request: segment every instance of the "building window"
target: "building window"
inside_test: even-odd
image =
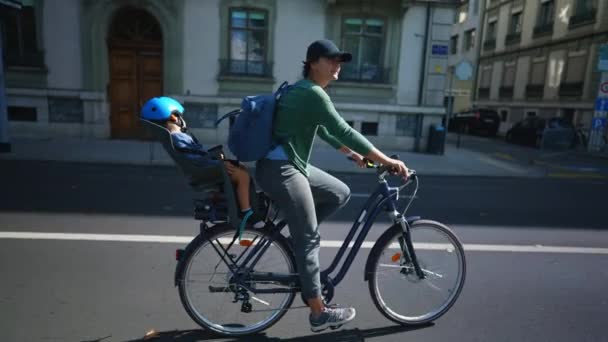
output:
[[[193,104],[188,103],[183,106],[185,107],[184,118],[186,120],[188,127],[197,128],[214,128],[217,126],[215,124],[218,117],[218,104]]]
[[[596,7],[596,3],[595,5],[596,0],[577,0],[579,1],[575,1],[575,15],[578,15],[588,13],[594,11]]]
[[[487,98],[489,98],[491,82],[492,74],[492,69],[491,67],[482,68],[480,83],[480,85],[478,93],[479,98],[489,99]]]
[[[503,71],[502,85],[499,90],[499,94],[500,98],[504,98],[509,99],[513,97],[513,91],[515,79],[516,70],[516,66],[514,62],[506,63],[505,64]]]
[[[388,83],[388,71],[384,70],[382,61],[384,46],[384,38],[386,29],[386,25],[384,19],[361,16],[353,17],[352,16],[343,18],[342,27],[342,45],[345,50],[351,52],[353,56],[352,62],[343,64],[340,79],[346,81],[369,82],[384,83]]]
[[[485,40],[495,40],[496,36],[496,21],[492,21],[494,22],[489,22],[488,24],[487,39]]]
[[[494,49],[496,45],[496,28],[497,24],[496,21],[493,21],[488,23],[486,37],[483,45],[484,49]]]
[[[363,135],[372,136],[377,136],[378,134],[378,123],[376,122],[362,122],[361,125],[361,132]]]
[[[453,54],[457,54],[458,52],[458,35],[454,35],[456,36],[452,36],[450,40],[450,53]]]
[[[505,42],[507,45],[517,43],[521,40],[522,20],[522,16],[523,16],[522,12],[512,13],[509,26],[508,33],[506,37]]]
[[[268,16],[266,11],[257,9],[248,9],[230,8],[229,59],[221,61],[221,75],[243,75],[271,77],[271,64],[267,62],[268,39]]]
[[[597,6],[595,0],[579,0],[575,2],[575,9],[572,16],[569,19],[569,26],[572,27],[593,23],[595,22],[596,10]]]
[[[467,2],[460,7],[458,11],[456,11],[457,19],[457,23],[462,23],[466,21],[468,14],[469,7]]]
[[[56,123],[84,123],[84,109],[82,100],[76,98],[48,97],[49,118],[49,122]]]
[[[531,75],[530,84],[536,84],[534,85],[544,84],[545,82],[546,65],[545,61],[539,61],[541,62],[536,62],[532,64],[532,71]]]
[[[546,69],[546,64],[545,60],[541,61],[532,63],[530,77],[528,84],[526,87],[526,97],[531,98],[542,98],[544,93],[544,88]]]
[[[464,43],[464,47],[465,51],[469,51],[475,47],[476,33],[476,29],[472,29],[465,32]]]
[[[33,122],[37,121],[37,111],[35,107],[7,106],[8,121],[28,121]]]
[[[587,63],[587,54],[582,54],[584,55],[569,56],[566,66],[566,71],[564,74],[564,78],[560,84],[559,93],[560,96],[566,96],[580,97],[582,94],[585,74]]]
[[[551,33],[553,29],[554,18],[555,8],[554,4],[554,0],[547,0],[542,2],[541,3],[539,9],[537,23],[534,29],[534,35],[541,35]]]
[[[512,13],[511,18],[509,30],[509,33],[521,33],[522,25],[522,12]]]
[[[538,21],[540,25],[544,25],[553,23],[554,13],[554,0],[548,0],[541,3],[539,14],[539,19]]]
[[[350,120],[346,120],[346,122],[351,128],[354,127],[354,121]]]
[[[0,13],[0,30],[2,35],[4,59],[7,66],[23,66],[42,67],[44,62],[42,52],[38,49],[36,21],[35,12],[35,8],[31,6],[25,6],[18,10],[9,10],[3,9]]]

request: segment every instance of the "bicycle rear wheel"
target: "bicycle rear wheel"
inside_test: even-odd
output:
[[[252,334],[266,329],[279,320],[291,305],[295,296],[294,292],[254,294],[241,285],[256,289],[283,288],[287,287],[276,283],[247,281],[240,283],[235,281],[234,274],[218,253],[218,249],[228,259],[235,261],[240,265],[245,259],[245,254],[252,250],[253,246],[246,251],[247,247],[240,245],[238,238],[233,245],[229,246],[236,231],[228,226],[209,228],[205,233],[207,238],[197,238],[189,248],[183,258],[184,265],[180,269],[177,276],[180,296],[183,306],[193,320],[204,328],[223,336],[236,336]],[[270,272],[284,274],[295,274],[295,264],[292,252],[284,237],[280,236],[273,241],[254,268],[254,272]],[[247,229],[243,232],[242,240],[252,241],[254,245],[265,235],[261,230]]]
[[[417,275],[411,261],[402,251],[400,247],[403,241],[401,227],[396,225],[386,231],[379,239],[370,253],[369,284],[370,293],[375,305],[384,316],[393,321],[405,325],[416,325],[432,322],[444,314],[454,304],[460,293],[464,284],[466,268],[464,251],[462,245],[454,233],[446,226],[438,222],[426,220],[415,221],[411,226],[411,236],[417,260],[424,274],[424,278],[420,279]]]

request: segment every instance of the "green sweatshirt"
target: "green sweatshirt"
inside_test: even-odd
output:
[[[346,146],[358,153],[364,155],[368,154],[373,146],[365,137],[349,126],[336,110],[328,95],[319,85],[308,79],[304,79],[295,83],[292,88],[279,100],[274,127],[274,137],[281,142],[290,160],[304,175],[308,176],[307,168],[314,140],[316,135],[337,149]]]

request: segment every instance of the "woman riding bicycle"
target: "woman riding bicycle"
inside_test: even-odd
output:
[[[337,327],[355,318],[355,308],[325,307],[321,294],[319,257],[320,239],[318,224],[345,205],[350,196],[350,190],[345,183],[308,163],[316,135],[350,157],[362,167],[364,158],[392,167],[399,175],[407,177],[410,172],[402,161],[390,158],[376,148],[363,136],[348,125],[336,110],[329,96],[324,90],[330,82],[338,79],[341,63],[351,61],[351,53],[341,51],[329,40],[314,41],[308,48],[303,69],[303,79],[295,83],[292,87],[279,101],[273,133],[277,141],[283,142],[263,159],[257,162],[256,181],[275,202],[280,204],[293,238],[297,269],[301,280],[303,295],[309,305],[311,330],[316,332],[331,327]]]

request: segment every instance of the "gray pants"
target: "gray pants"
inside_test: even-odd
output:
[[[320,270],[319,260],[320,238],[318,230],[318,224],[346,204],[350,197],[350,190],[346,184],[325,172],[313,166],[309,166],[309,178],[305,176],[288,161],[270,160],[257,161],[256,172],[256,181],[280,208],[285,216],[294,244],[296,263],[302,286],[303,295],[305,299],[315,298],[321,295]]]

